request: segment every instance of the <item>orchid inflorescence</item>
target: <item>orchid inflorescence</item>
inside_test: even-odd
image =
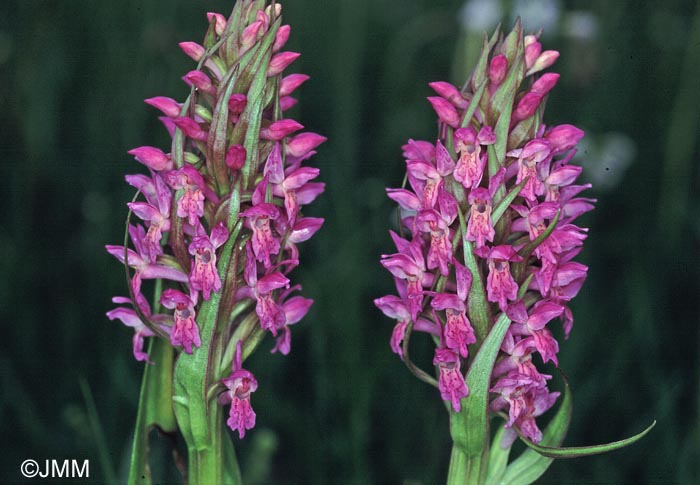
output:
[[[290,282],[290,273],[299,263],[298,244],[309,239],[322,226],[323,219],[304,216],[301,209],[324,191],[324,184],[316,181],[320,169],[302,165],[326,138],[312,132],[299,132],[304,126],[283,114],[298,102],[291,95],[309,77],[302,74],[281,74],[300,54],[282,50],[290,35],[290,26],[281,24],[281,5],[257,0],[239,1],[228,19],[217,13],[208,13],[209,27],[203,45],[184,41],[179,47],[199,65],[182,78],[190,87],[190,94],[183,103],[161,95],[145,101],[163,113],[161,120],[173,139],[170,153],[147,145],[128,151],[148,169],[148,174],[126,175],[126,179],[145,199],[128,203],[129,211],[142,222],[127,225],[131,246],[107,245],[108,252],[130,267],[129,297],[114,297],[114,303],[133,305],[118,307],[106,315],[134,328],[133,351],[136,360],[149,362],[149,356],[143,349],[145,337],[160,336],[187,354],[207,351],[215,361],[214,383],[221,392],[218,402],[231,405],[228,425],[242,436],[256,424],[249,396],[259,385],[252,373],[242,368],[242,360],[256,348],[267,331],[277,338],[271,352],[290,352],[290,327],[306,315],[313,300],[293,294],[302,288]],[[142,280],[157,280],[155,309],[163,307],[173,313],[152,309],[142,291]]]
[[[429,84],[438,96],[428,98],[439,119],[436,142],[409,140],[402,150],[406,161],[408,188],[387,189],[388,196],[400,205],[401,235],[391,231],[397,253],[383,255],[381,263],[394,277],[398,294],[375,299],[375,305],[396,322],[391,338],[391,348],[419,378],[438,387],[442,398],[458,413],[470,392],[465,377],[483,341],[501,317],[510,321],[491,375],[489,410],[508,413],[502,445],[508,447],[518,431],[535,443],[543,438],[535,419],[553,405],[559,393],[548,390],[547,383],[551,376],[540,372],[535,361],[557,363],[558,344],[547,324],[558,317],[568,338],[574,319],[567,303],[576,295],[586,278],[587,267],[573,260],[581,250],[588,231],[574,224],[575,218],[592,209],[594,200],[577,196],[591,184],[574,185],[582,167],[570,164],[583,131],[571,125],[545,126],[542,121],[546,96],[559,80],[559,74],[541,72],[553,64],[559,54],[555,51],[543,51],[537,35],[525,35],[516,27],[509,35],[486,38],[478,65],[462,90],[444,81]],[[417,331],[431,334],[436,345],[433,362],[437,380],[410,361],[408,346],[411,333]]]

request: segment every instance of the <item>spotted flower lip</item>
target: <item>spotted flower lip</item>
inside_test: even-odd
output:
[[[461,399],[467,396],[469,391],[463,376],[460,370],[460,361],[459,356],[455,351],[444,348],[436,349],[433,364],[439,368],[439,389],[443,400],[450,402],[455,412],[461,411]]]
[[[201,291],[204,300],[209,300],[212,292],[216,292],[220,290],[222,285],[216,266],[216,250],[224,244],[229,236],[229,231],[220,223],[213,228],[210,236],[207,236],[203,229],[199,226],[198,231],[198,235],[193,237],[188,249],[189,253],[195,257],[191,267],[189,278],[190,287],[194,290]]]
[[[247,219],[249,226],[253,232],[252,243],[253,251],[257,260],[263,262],[267,268],[271,266],[271,257],[279,253],[280,247],[280,243],[279,239],[273,231],[272,221],[276,220],[279,216],[279,209],[274,205],[270,203],[261,203],[253,206],[239,214]]]
[[[169,309],[174,310],[174,321],[172,330],[170,334],[171,342],[172,346],[182,346],[188,354],[192,354],[192,347],[199,347],[201,343],[199,328],[195,319],[195,312],[194,307],[197,302],[178,290],[172,289],[167,289],[161,295],[160,302],[164,307]]]
[[[374,303],[394,324],[389,346],[418,378],[435,386],[455,414],[461,411],[460,399],[468,394],[464,373],[497,321],[509,322],[491,377],[491,411],[507,411],[507,437],[512,440],[515,428],[535,442],[542,438],[536,420],[559,396],[547,389],[548,376],[540,373],[534,362],[557,362],[559,344],[550,329],[553,321],[560,320],[567,338],[573,326],[573,314],[567,303],[580,291],[588,269],[574,260],[587,237],[587,229],[575,225],[577,217],[593,208],[596,200],[579,196],[591,184],[575,185],[583,169],[571,163],[583,131],[570,124],[546,126],[543,116],[547,98],[560,80],[560,74],[544,71],[558,59],[558,51],[543,50],[538,35],[523,36],[519,26],[510,34],[485,42],[479,66],[462,88],[440,81],[429,83],[436,95],[427,98],[437,117],[437,137],[431,141],[410,139],[401,147],[405,161],[405,185],[386,189],[387,196],[399,205],[402,236],[390,232],[399,252],[381,255],[381,263],[394,278],[397,293],[374,299]],[[437,329],[434,379],[407,358],[403,346],[418,326]]]
[[[230,411],[227,423],[230,428],[239,433],[239,438],[244,438],[246,430],[254,429],[256,422],[256,414],[253,409],[251,403],[251,394],[255,392],[258,387],[258,383],[254,376],[250,371],[243,369],[241,360],[242,348],[240,341],[237,345],[231,375],[222,381],[227,390],[219,399],[219,403],[223,405],[231,404]]]

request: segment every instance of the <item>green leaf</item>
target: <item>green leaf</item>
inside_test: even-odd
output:
[[[523,69],[523,62],[522,55],[519,55],[511,66],[503,82],[496,90],[491,100],[490,115],[489,122],[493,123],[498,120],[501,114],[508,110],[508,114],[503,121],[507,121],[505,131],[495,129],[496,140],[498,144],[499,134],[503,144],[505,146],[507,138],[510,118],[510,113],[518,87],[518,80],[521,76],[521,72]]]
[[[472,89],[477,90],[477,86],[485,85],[487,78],[488,59],[491,48],[488,41],[488,36],[484,34],[483,44],[480,56],[472,75],[471,84]],[[469,83],[463,87],[466,89]]]
[[[492,220],[492,224],[495,226],[510,205],[517,196],[526,183],[528,178],[526,178],[517,185],[501,200],[494,207],[491,214]]]
[[[210,23],[205,35],[203,43],[203,47],[208,50],[212,48],[216,42],[217,37],[215,29],[216,25],[216,20],[213,16]]]
[[[514,149],[518,147],[526,140],[534,137],[536,130],[532,130],[535,123],[539,116],[536,112],[533,116],[517,123],[513,129],[509,132],[507,143],[507,147]]]
[[[476,259],[474,256],[471,242],[464,239],[466,232],[466,224],[464,216],[460,207],[458,211],[460,226],[463,242],[464,264],[472,275],[472,283],[468,297],[469,306],[468,309],[468,316],[474,328],[477,339],[477,345],[485,338],[491,323],[491,316],[483,281]]]
[[[518,17],[514,26],[510,33],[506,37],[503,44],[503,51],[510,65],[516,56],[518,51],[522,47],[523,41],[523,34],[520,16]]]
[[[488,452],[488,398],[491,373],[503,339],[510,324],[510,320],[504,313],[499,318],[482,344],[469,370],[466,380],[469,391],[469,395],[461,401],[463,407],[459,413],[451,411],[450,428],[453,441],[466,455],[467,463],[463,478],[463,483],[481,483],[486,470],[483,458]]]
[[[543,474],[553,462],[553,458],[543,456],[531,449],[526,449],[518,458],[508,465],[500,481],[494,482],[499,484],[526,485],[531,484]],[[559,446],[563,441],[569,426],[573,410],[573,398],[568,383],[564,377],[564,394],[558,410],[543,433],[542,444],[548,446]]]
[[[240,34],[243,29],[242,20],[242,10],[244,2],[237,1],[234,5],[232,12],[227,22],[227,26],[222,36],[225,40],[223,47],[224,55],[225,59],[229,65],[234,63],[236,61],[240,47],[239,42],[239,38]]]
[[[79,383],[84,399],[87,414],[94,442],[105,482],[110,483],[117,483],[116,476],[114,468],[102,425],[101,424],[93,396],[92,392],[88,383],[84,377],[80,377]]]
[[[272,45],[281,21],[279,18],[261,40],[259,44],[259,54],[252,63],[249,70],[244,71],[243,75],[250,71],[253,77],[247,95],[247,104],[231,134],[232,143],[238,143],[242,141],[247,153],[247,159],[242,169],[243,179],[243,189],[249,188],[259,163],[258,155],[259,134],[264,107],[264,92],[267,80],[267,70],[270,62]]]
[[[463,92],[470,83],[474,90],[486,80],[486,74],[488,66],[488,58],[490,53],[497,41],[500,35],[500,22],[489,40],[486,34],[485,34],[481,53],[473,73],[471,80],[464,86]]]
[[[472,99],[465,113],[460,126],[463,128],[469,126],[474,113],[479,105],[487,83],[485,79],[479,86]],[[450,141],[452,138],[450,136]]]
[[[544,446],[533,443],[522,435],[520,435],[521,440],[529,447],[544,457],[564,459],[562,458],[574,458],[599,454],[617,450],[630,445],[638,441],[650,432],[656,424],[655,419],[645,430],[631,437],[621,440],[604,444],[576,447],[554,447]]]
[[[515,263],[512,266],[512,272],[515,279],[518,280],[522,277],[532,252],[553,232],[559,220],[562,211],[558,209],[557,213],[548,226],[546,230],[542,232],[539,236],[523,247],[518,253],[523,259],[521,262]]]
[[[242,483],[242,478],[235,451],[230,437],[227,432],[222,432],[224,469],[224,483],[231,484],[238,484]]]
[[[173,221],[169,238],[169,242],[175,256],[185,272],[189,272],[190,258],[184,240],[183,218],[175,217]],[[185,154],[184,149],[185,139],[184,134],[181,129],[176,127],[174,130],[171,148],[171,158],[175,168],[181,168],[185,162]],[[177,210],[177,201],[184,195],[184,189],[179,189],[175,194],[172,201],[171,214],[176,214]],[[186,116],[192,99],[192,94],[190,94],[183,104],[180,114],[180,116]]]
[[[132,447],[128,484],[147,484],[151,483],[148,459],[148,437],[151,429],[154,425],[166,432],[172,433],[178,429],[173,412],[172,398],[172,375],[174,350],[168,341],[158,338],[150,339],[148,353],[153,365],[145,365],[140,394],[137,417]]]
[[[217,436],[219,430],[210,428],[209,424],[211,412],[207,395],[209,358],[221,295],[217,292],[211,295],[211,299],[203,303],[197,315],[197,321],[200,328],[201,344],[199,348],[194,349],[192,354],[181,353],[175,366],[173,382],[173,399],[176,418],[188,448],[189,462],[189,473],[199,473],[200,464],[207,456],[216,454]],[[223,463],[218,463],[209,473],[220,481],[223,474]],[[215,402],[212,407],[217,407]]]
[[[517,91],[523,67],[522,55],[519,55],[509,73],[504,83],[498,89],[494,97],[494,102],[493,106],[497,109],[491,114],[499,116],[494,131],[496,137],[496,141],[492,146],[495,154],[495,158],[489,156],[489,172],[490,176],[494,175],[500,167],[504,165],[507,148],[508,134],[510,127],[511,115],[516,91]],[[502,94],[502,98],[497,98],[500,89],[506,86]]]
[[[228,191],[229,170],[225,163],[225,157],[227,148],[226,141],[229,123],[229,109],[228,104],[236,83],[238,70],[239,65],[235,65],[226,74],[221,83],[224,88],[223,94],[217,97],[216,105],[213,112],[207,144],[207,153],[206,162],[209,173],[213,175],[215,180],[219,196]]]
[[[486,485],[496,485],[500,483],[501,478],[505,472],[511,448],[510,446],[505,449],[500,446],[500,442],[505,431],[505,422],[498,429],[492,441],[488,457],[488,462],[486,478]]]

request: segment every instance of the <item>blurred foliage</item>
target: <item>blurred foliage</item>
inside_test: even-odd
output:
[[[125,151],[144,144],[168,147],[167,134],[143,99],[160,94],[183,100],[187,88],[178,78],[193,66],[177,47],[178,41],[202,39],[206,11],[230,12],[232,0],[180,0],[101,2],[85,0],[5,0],[0,6],[0,175],[2,182],[0,237],[0,437],[0,478],[20,480],[19,465],[25,458],[90,458],[92,476],[104,479],[111,468],[124,477],[142,370],[131,356],[130,330],[106,319],[111,296],[125,292],[122,270],[102,247],[122,240],[123,223],[131,193],[122,176],[140,168]],[[698,159],[700,52],[700,8],[693,0],[645,1],[530,1],[474,2],[463,22],[475,29],[475,3],[509,26],[518,11],[530,30],[547,21],[543,45],[563,52],[555,68],[563,77],[548,101],[548,124],[571,122],[587,130],[586,144],[578,156],[600,202],[586,221],[591,230],[582,259],[591,266],[589,279],[573,305],[576,321],[571,340],[561,343],[560,364],[571,380],[575,402],[572,428],[565,444],[578,445],[608,441],[638,432],[654,418],[660,423],[641,443],[610,455],[557,462],[540,483],[693,483],[700,478],[699,361],[700,201]],[[393,225],[393,207],[382,188],[401,184],[403,166],[400,147],[408,137],[431,139],[436,132],[427,83],[449,77],[457,43],[461,66],[469,66],[481,34],[460,30],[459,0],[286,0],[284,15],[294,29],[289,48],[304,53],[293,69],[311,75],[294,114],[306,127],[330,137],[315,159],[329,188],[308,214],[327,218],[325,228],[303,251],[299,277],[316,304],[303,323],[295,327],[292,353],[285,359],[262,350],[249,361],[261,385],[252,400],[258,415],[258,427],[235,446],[251,483],[438,483],[444,480],[450,449],[447,418],[436,391],[414,379],[387,347],[392,325],[372,306],[372,299],[391,291],[392,282],[377,260],[392,247],[386,230]],[[165,438],[154,435],[153,460],[170,463],[158,480],[177,478]],[[429,365],[430,348],[416,340],[415,358]]]

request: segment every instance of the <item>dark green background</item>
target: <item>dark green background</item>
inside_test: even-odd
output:
[[[102,248],[122,240],[125,204],[133,195],[122,175],[143,169],[125,151],[144,144],[168,148],[167,134],[143,99],[161,94],[184,100],[187,89],[179,78],[194,65],[176,46],[180,40],[202,40],[206,10],[230,12],[232,1],[178,1],[5,0],[0,7],[0,405],[0,478],[20,481],[19,464],[26,458],[89,458],[94,482],[104,480],[106,460],[119,478],[124,476],[142,369],[131,357],[131,330],[105,318],[112,295],[125,293],[123,270]],[[235,445],[249,480],[281,483],[438,483],[445,478],[450,447],[446,414],[437,392],[413,378],[387,346],[393,324],[372,306],[372,299],[392,291],[390,275],[378,264],[379,254],[392,249],[388,235],[393,207],[382,188],[401,184],[403,165],[400,146],[406,139],[434,137],[435,117],[424,98],[432,93],[426,83],[450,77],[459,30],[456,15],[461,2],[454,0],[287,0],[284,19],[293,26],[289,47],[304,54],[290,71],[311,74],[293,114],[307,127],[330,137],[312,162],[321,168],[328,192],[305,212],[327,218],[323,230],[303,248],[303,266],[295,274],[316,303],[308,317],[294,329],[292,352],[287,358],[267,353],[271,340],[247,363],[261,384],[252,401],[259,417],[256,429]],[[608,441],[636,433],[656,418],[659,425],[640,443],[614,454],[555,463],[541,483],[689,483],[700,477],[699,394],[700,207],[697,134],[700,127],[700,7],[692,0],[561,2],[560,21],[543,39],[544,46],[562,51],[555,69],[563,77],[548,101],[547,124],[573,122],[588,132],[582,156],[585,177],[601,181],[591,194],[599,199],[597,210],[583,219],[591,232],[581,259],[591,267],[589,279],[573,305],[576,321],[570,341],[561,342],[560,363],[573,385],[575,404],[569,446]],[[565,34],[573,11],[589,11],[597,19],[598,35],[585,41]],[[101,432],[91,425],[80,379],[92,390]],[[613,131],[626,142],[612,154],[603,146]],[[430,348],[416,340],[415,357],[429,366]],[[157,462],[168,455],[157,450]],[[170,470],[160,479],[177,476]]]

